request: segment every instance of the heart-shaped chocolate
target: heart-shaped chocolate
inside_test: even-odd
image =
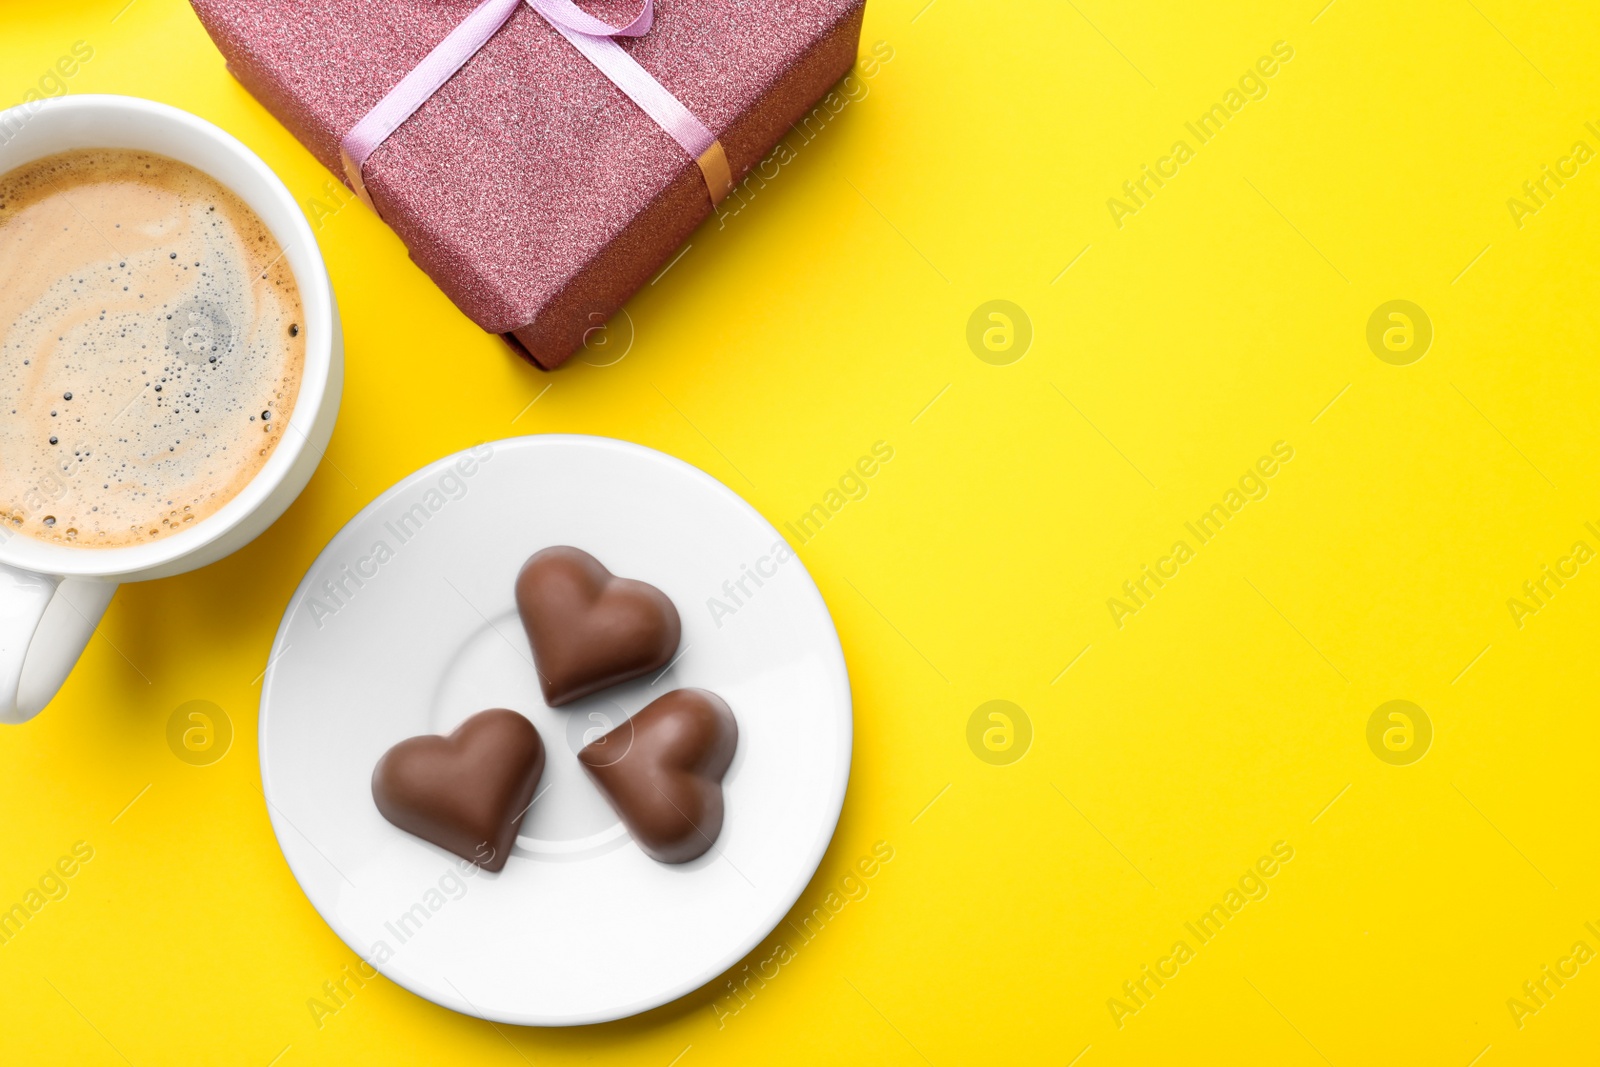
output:
[[[523,815],[531,803],[545,763],[544,745],[533,723],[515,711],[498,707],[472,715],[448,736],[424,735],[401,741],[386,752],[373,770],[372,794],[380,813],[396,826],[471,861],[487,871],[498,871],[505,865]]]
[[[695,859],[711,848],[722,828],[724,803],[721,781],[733,757],[738,735],[736,720],[725,702],[713,693],[697,689],[681,689],[667,693],[579,752],[578,759],[640,846],[650,856],[663,863],[680,863]]]
[[[590,554],[574,547],[556,546],[540,550],[523,565],[515,584],[517,608],[530,642],[546,703],[556,707],[665,666],[676,652],[681,634],[680,618],[670,598],[649,583],[616,577]]]

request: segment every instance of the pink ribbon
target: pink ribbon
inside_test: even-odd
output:
[[[701,169],[714,207],[721,202],[732,186],[731,169],[719,140],[667,89],[639,65],[613,38],[643,36],[653,27],[653,0],[644,0],[639,13],[624,26],[613,26],[584,12],[570,0],[484,0],[354,126],[341,141],[341,160],[350,185],[366,205],[375,209],[360,174],[370,154],[485,45],[524,2],[546,20],[681,146]]]

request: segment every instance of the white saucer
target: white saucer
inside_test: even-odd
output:
[[[312,905],[355,952],[401,986],[456,1011],[512,1024],[571,1025],[622,1018],[673,1000],[713,979],[749,952],[787,913],[817,869],[838,820],[848,778],[852,737],[851,692],[838,638],[819,591],[775,529],[731,490],[694,467],[645,447],[597,437],[550,435],[496,441],[436,462],[403,480],[355,516],[323,551],[300,586],[277,633],[262,691],[260,742],[264,794],[281,849]],[[372,767],[391,744],[418,734],[447,732],[473,713],[498,705],[518,710],[536,723],[547,751],[546,769],[512,855],[502,872],[489,875],[384,821],[371,800]],[[709,689],[726,699],[738,720],[740,744],[725,781],[726,821],[712,852],[685,865],[662,865],[643,855],[576,763],[577,748],[665,692],[687,686]],[[616,574],[651,582],[672,598],[684,622],[679,656],[659,677],[637,680],[558,710],[545,707],[513,599],[513,577],[532,552],[559,543],[588,550]]]

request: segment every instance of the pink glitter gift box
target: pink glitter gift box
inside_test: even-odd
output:
[[[520,3],[503,26],[368,157],[360,172],[372,204],[407,245],[412,258],[470,318],[546,368],[557,367],[663,265],[713,208],[706,175],[682,147],[537,12]],[[858,46],[864,0],[658,0],[649,32],[617,43],[719,139],[736,183],[851,66]],[[478,6],[478,0],[191,0],[234,75],[329,168],[342,175],[340,140]],[[583,11],[615,23],[638,13],[640,0],[584,0]]]

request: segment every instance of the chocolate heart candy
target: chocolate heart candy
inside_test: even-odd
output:
[[[721,781],[733,757],[738,735],[736,720],[725,702],[714,694],[700,689],[679,689],[658,698],[628,720],[582,749],[577,757],[642,849],[650,856],[664,863],[681,863],[699,857],[711,847],[720,832],[725,811]]]
[[[386,752],[373,770],[372,795],[380,813],[394,825],[471,861],[487,871],[500,871],[508,857],[523,815],[531,802],[545,763],[544,745],[533,723],[513,710],[498,708],[474,714],[448,736],[424,735],[401,741]]]
[[[665,666],[678,649],[681,627],[678,613],[668,596],[645,582],[615,577],[594,557],[576,547],[558,546],[540,550],[524,564],[514,585],[518,610],[529,639],[547,705],[559,706]]]

